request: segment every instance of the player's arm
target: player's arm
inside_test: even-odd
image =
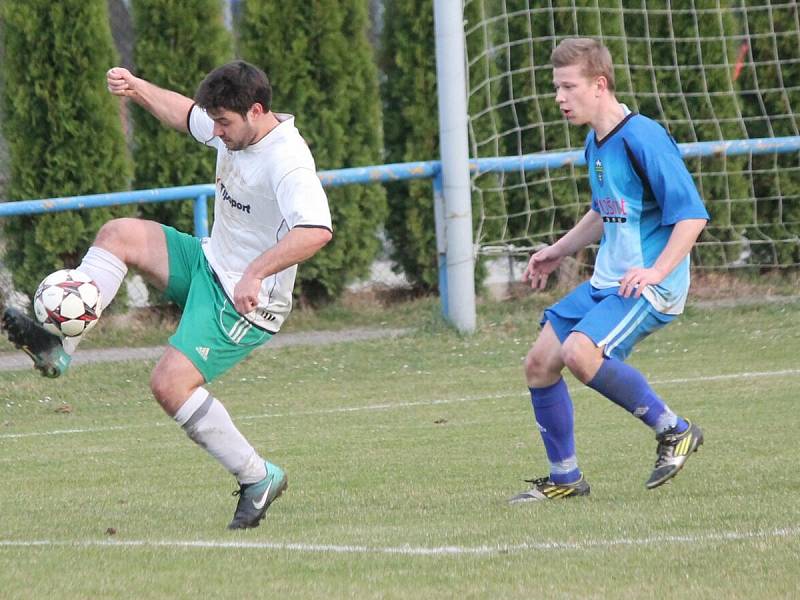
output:
[[[648,268],[632,268],[623,277],[620,282],[619,294],[624,297],[633,296],[639,298],[645,286],[660,284],[683,259],[687,256],[706,224],[707,219],[685,219],[676,223],[666,245],[653,265]]]
[[[130,98],[152,114],[163,123],[183,133],[188,131],[187,116],[193,104],[193,100],[178,93],[161,88],[145,80],[135,76],[127,69],[120,67],[114,67],[107,72],[107,83],[109,91],[114,95]]]
[[[553,247],[558,249],[559,253],[562,257],[571,256],[588,245],[597,241],[601,238],[603,231],[603,225],[602,218],[597,211],[590,209],[578,223],[555,243]]]
[[[259,293],[263,279],[310,258],[332,239],[332,232],[324,227],[306,227],[300,226],[292,229],[274,246],[255,258],[248,266],[234,289],[234,304],[237,311],[241,314],[247,314],[257,307]]]
[[[529,281],[532,288],[537,289],[543,289],[549,276],[558,266],[565,257],[574,254],[586,246],[599,240],[603,232],[603,224],[601,216],[597,211],[590,209],[579,222],[555,243],[540,250],[532,255],[522,277],[524,281]]]
[[[709,217],[692,177],[687,168],[676,143],[663,127],[652,121],[644,119],[636,122],[642,127],[637,136],[625,139],[625,144],[633,165],[642,180],[647,182],[662,211],[662,224],[672,224],[672,231],[666,245],[650,268],[639,267],[630,269],[620,281],[619,295],[640,297],[645,287],[661,283],[688,254],[708,221]]]

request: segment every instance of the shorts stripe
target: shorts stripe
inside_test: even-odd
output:
[[[639,314],[626,330],[612,343],[607,346],[604,351],[606,355],[610,356],[614,349],[622,343],[630,335],[635,331],[650,314],[650,304],[645,301],[644,309],[639,311]],[[613,335],[609,335],[606,339],[607,341],[613,339]],[[632,313],[637,312],[634,309]],[[624,319],[627,321],[630,319]],[[617,327],[615,331],[619,328]]]
[[[616,337],[622,330],[626,328],[631,321],[638,316],[643,308],[646,316],[648,304],[644,298],[639,298],[639,300],[616,327],[610,331],[608,335],[597,344],[599,346],[604,346]]]
[[[246,319],[242,317],[235,323],[228,333],[232,341],[239,343],[245,336],[252,326]]]

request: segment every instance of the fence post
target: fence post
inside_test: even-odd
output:
[[[207,199],[207,195],[202,195],[195,197],[194,202],[193,214],[194,218],[194,233],[196,237],[204,238],[208,236],[208,222]]]

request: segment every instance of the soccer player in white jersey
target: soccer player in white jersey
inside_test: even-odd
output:
[[[524,367],[536,421],[549,462],[549,476],[528,480],[533,487],[509,499],[514,503],[586,496],[591,489],[577,463],[573,426],[573,405],[562,374],[564,366],[579,380],[651,427],[658,439],[656,464],[645,485],[650,490],[672,479],[703,441],[701,428],[674,413],[650,386],[641,373],[624,362],[636,343],[675,319],[682,312],[689,287],[689,253],[709,217],[673,139],[656,121],[632,112],[615,98],[613,63],[609,52],[600,42],[585,38],[564,39],[551,54],[556,101],[570,124],[591,126],[584,145],[592,195],[590,209],[574,227],[553,244],[533,253],[522,277],[535,289],[541,289],[564,258],[599,240],[599,248],[592,277],[544,311],[540,333],[525,359]]]
[[[214,222],[210,237],[202,240],[155,222],[131,218],[115,219],[103,225],[78,269],[95,279],[106,306],[115,295],[129,267],[137,270],[183,309],[181,320],[151,376],[151,391],[164,410],[176,420],[190,438],[218,460],[239,481],[238,501],[229,529],[257,528],[268,507],[287,487],[286,475],[279,467],[263,459],[237,429],[222,404],[210,394],[203,385],[228,370],[277,333],[290,310],[297,264],[311,257],[332,239],[331,217],[326,195],[317,176],[314,160],[290,115],[271,112],[271,86],[263,71],[241,60],[220,66],[205,77],[193,99],[156,86],[117,66],[107,72],[108,89],[114,95],[130,98],[168,125],[217,150]],[[11,341],[29,353],[37,369],[47,376],[60,376],[69,366],[71,350],[24,314],[9,308],[3,315],[3,325]]]

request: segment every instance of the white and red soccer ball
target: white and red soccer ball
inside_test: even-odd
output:
[[[91,277],[75,269],[62,269],[47,276],[40,284],[34,296],[33,304],[36,317],[46,330],[62,337],[72,337],[79,336],[91,329],[96,323],[102,311],[100,291]]]

